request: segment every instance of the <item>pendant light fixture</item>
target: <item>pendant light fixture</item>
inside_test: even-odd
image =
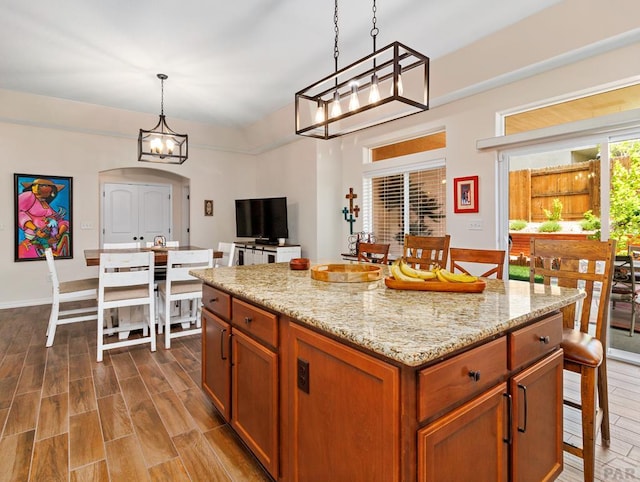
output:
[[[373,53],[338,71],[338,4],[335,0],[334,19],[335,40],[334,49],[335,72],[295,94],[296,134],[323,139],[329,139],[421,112],[429,109],[429,58],[422,54],[398,42],[394,42],[376,51],[376,41],[379,30],[377,26],[377,0],[373,0],[373,26],[370,32],[373,42]]]
[[[184,134],[179,134],[170,129],[166,122],[164,114],[164,82],[168,77],[167,75],[160,73],[156,75],[161,80],[161,111],[157,125],[150,130],[140,129],[138,140],[138,161],[174,164],[181,164],[188,159],[188,135]]]

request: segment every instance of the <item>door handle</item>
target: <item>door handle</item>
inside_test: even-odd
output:
[[[522,429],[519,425],[517,428],[519,432],[524,433],[526,432],[527,426],[528,413],[527,396],[527,387],[521,384],[518,384],[518,390],[522,390],[524,402],[523,401],[524,409],[524,423]]]

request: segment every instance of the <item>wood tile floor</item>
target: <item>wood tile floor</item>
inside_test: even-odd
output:
[[[44,345],[49,306],[0,310],[0,481],[142,481],[146,480],[193,481],[268,481],[269,477],[219,416],[200,388],[200,338],[195,336],[172,340],[172,350],[164,350],[160,337],[157,352],[151,353],[147,345],[106,352],[103,364],[95,362],[95,322],[88,322],[63,326],[58,329],[54,346],[48,349]],[[597,448],[597,481],[640,480],[640,367],[610,360],[609,378],[612,442],[610,449]],[[558,481],[582,482],[581,460],[565,453],[565,469]],[[579,441],[579,414],[568,409],[565,413],[565,437]],[[577,393],[578,380],[569,373],[565,379],[565,391]]]
[[[164,350],[162,338],[158,335],[158,351],[152,354],[148,344],[105,352],[104,363],[96,363],[96,322],[79,323],[58,327],[53,348],[44,348],[49,306],[24,308],[0,310],[0,481],[136,481],[155,480],[178,481],[264,481],[271,480],[216,412],[200,388],[201,339],[197,336],[174,339],[170,350]]]

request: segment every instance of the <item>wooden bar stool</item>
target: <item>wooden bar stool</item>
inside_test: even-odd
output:
[[[581,411],[582,433],[582,448],[563,442],[564,450],[583,459],[585,481],[594,481],[595,463],[595,443],[598,427],[601,431],[602,445],[606,447],[610,446],[610,437],[606,359],[604,348],[606,344],[606,330],[615,254],[615,241],[577,240],[555,240],[532,237],[530,245],[530,282],[534,284],[534,275],[542,275],[545,285],[556,284],[560,287],[584,288],[586,295],[578,314],[575,304],[562,311],[564,325],[562,347],[564,351],[563,369],[580,374],[580,402],[564,399],[564,404]],[[599,297],[595,317],[591,312],[595,297]],[[589,333],[589,321],[595,322],[595,330]],[[576,313],[579,317],[576,327]]]

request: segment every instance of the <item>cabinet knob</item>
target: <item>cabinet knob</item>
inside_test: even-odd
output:
[[[480,380],[480,373],[481,372],[472,370],[468,372],[469,377],[474,381],[477,382]]]
[[[549,344],[550,342],[550,337],[548,336],[540,336],[539,339],[540,342],[544,344]]]
[[[247,315],[244,319],[245,323],[247,323],[247,324],[251,322],[252,322],[252,318],[248,316]]]

